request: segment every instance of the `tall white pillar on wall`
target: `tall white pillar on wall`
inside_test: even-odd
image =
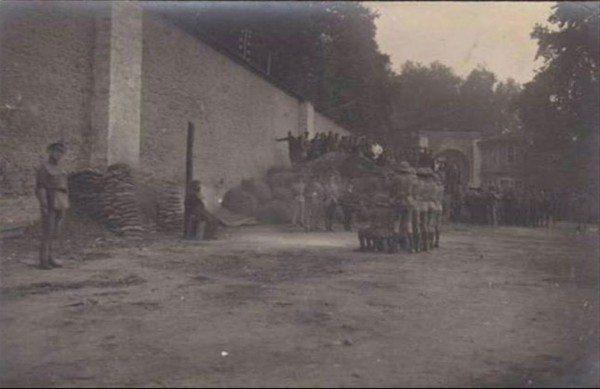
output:
[[[310,101],[305,101],[300,103],[299,108],[299,122],[298,131],[299,133],[308,132],[312,136],[315,131],[315,116],[314,107]]]
[[[142,10],[140,4],[136,2],[115,1],[109,3],[97,14],[95,24],[96,29],[94,59],[94,88],[92,102],[91,127],[93,149],[91,155],[91,165],[98,167],[124,162],[134,167],[138,166],[140,150],[142,35]]]

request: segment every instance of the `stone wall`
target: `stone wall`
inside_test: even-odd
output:
[[[24,194],[33,191],[33,171],[45,154],[45,148],[51,142],[61,139],[69,143],[70,151],[66,159],[67,169],[72,170],[85,166],[89,158],[89,150],[82,146],[90,128],[90,94],[92,83],[92,63],[94,31],[94,22],[88,11],[75,3],[47,2],[3,2],[0,9],[0,193]]]
[[[289,165],[287,143],[274,141],[279,137],[308,130],[346,132],[322,114],[315,112],[311,104],[279,88],[251,69],[134,2],[2,2],[1,7],[0,55],[0,193],[32,193],[34,167],[45,157],[45,145],[62,138],[70,145],[65,166],[69,172],[90,167],[103,169],[115,162],[126,162],[136,169],[146,184],[183,183],[185,174],[186,129],[188,121],[196,126],[195,177],[201,180],[209,208],[217,206],[222,195],[244,179],[263,176],[269,168]]]
[[[285,136],[288,131],[296,132],[300,121],[299,112],[300,102],[244,67],[191,36],[182,30],[155,16],[146,13],[144,20],[144,41],[142,71],[142,103],[141,168],[146,171],[147,175],[183,183],[185,175],[185,154],[187,122],[192,121],[196,126],[195,149],[195,177],[202,181],[204,192],[210,207],[214,207],[227,189],[239,184],[243,178],[258,177],[274,166],[285,166],[289,164],[286,142],[276,142],[275,138]]]

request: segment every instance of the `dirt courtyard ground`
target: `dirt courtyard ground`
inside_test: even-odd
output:
[[[229,230],[223,240],[197,243],[168,238],[121,243],[102,239],[65,260],[65,268],[45,272],[35,268],[37,242],[15,238],[3,241],[0,304],[0,385],[5,386],[343,386],[599,386],[599,343],[598,232],[578,235],[562,230],[454,226],[444,235],[441,248],[431,253],[390,255],[356,252],[355,234],[342,232],[309,234],[262,226]]]

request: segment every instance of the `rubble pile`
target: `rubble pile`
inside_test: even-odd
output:
[[[141,213],[138,202],[136,198],[136,187],[129,167],[125,164],[117,164],[109,166],[104,178],[104,190],[102,193],[102,206],[106,222],[109,228],[114,231],[127,236],[138,236],[146,230],[143,227]]]
[[[158,195],[157,208],[157,226],[159,230],[170,231],[181,230],[183,223],[183,202],[184,196],[183,189],[177,185],[170,185],[160,191]]]

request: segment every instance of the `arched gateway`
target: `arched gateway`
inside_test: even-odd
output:
[[[478,143],[481,138],[480,132],[476,131],[431,131],[418,131],[419,144],[429,149],[438,161],[442,162],[446,165],[447,187],[447,191],[454,192],[460,188],[464,190],[467,186],[476,187],[480,186],[481,162],[481,158]]]

